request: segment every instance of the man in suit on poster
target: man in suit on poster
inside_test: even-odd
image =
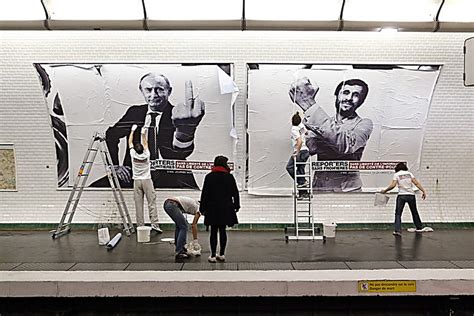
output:
[[[139,80],[139,88],[147,104],[143,105],[130,107],[122,118],[113,126],[106,131],[106,140],[116,172],[122,187],[129,188],[133,186],[130,155],[127,150],[123,163],[119,163],[119,143],[121,138],[127,137],[132,125],[136,124],[140,127],[135,131],[134,142],[140,139],[140,131],[142,127],[148,128],[148,139],[151,161],[158,159],[171,159],[184,160],[193,152],[195,132],[205,113],[205,105],[203,101],[193,97],[192,81],[185,81],[185,102],[174,106],[169,101],[172,89],[168,78],[161,74],[148,73]],[[191,171],[165,170],[153,170],[152,175],[153,184],[155,188],[198,188],[193,175]],[[109,186],[107,176],[94,182],[91,186],[100,187]]]
[[[362,155],[373,129],[373,122],[367,118],[362,118],[355,112],[364,102],[369,91],[368,86],[365,82],[359,79],[351,79],[340,82],[334,91],[336,114],[331,117],[316,103],[315,98],[319,90],[318,86],[313,84],[305,77],[298,80],[290,89],[289,93],[291,100],[300,106],[305,113],[304,124],[309,131],[306,139],[306,143],[311,155],[317,154],[318,161],[351,160],[361,160]],[[362,187],[359,171],[316,171],[313,181],[313,190],[332,192],[352,192],[361,191]]]

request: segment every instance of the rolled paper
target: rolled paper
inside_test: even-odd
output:
[[[121,239],[122,238],[122,234],[121,233],[117,233],[107,244],[106,246],[108,251],[114,248],[118,243]]]

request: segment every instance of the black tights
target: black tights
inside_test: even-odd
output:
[[[210,225],[210,239],[211,253],[211,257],[215,257],[216,256],[216,252],[218,240],[217,237],[219,231],[220,250],[219,253],[221,256],[224,255],[227,242],[226,226],[225,225],[219,226],[214,225]]]

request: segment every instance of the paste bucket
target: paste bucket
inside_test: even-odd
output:
[[[98,233],[99,245],[105,245],[110,241],[110,237],[109,230],[106,226],[105,228],[100,228],[98,229]]]
[[[145,226],[138,226],[137,229],[137,242],[149,242],[150,240],[150,235],[151,227]]]
[[[333,222],[331,223],[324,223],[323,226],[323,233],[324,237],[329,238],[335,238],[336,232],[336,228],[337,224]]]

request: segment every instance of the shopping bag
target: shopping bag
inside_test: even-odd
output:
[[[376,192],[375,195],[374,206],[386,206],[389,200],[389,196],[383,193]]]

